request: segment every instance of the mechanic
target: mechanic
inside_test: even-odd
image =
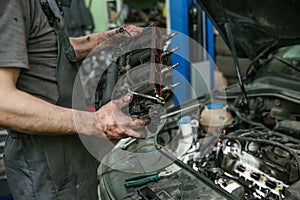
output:
[[[0,0],[1,4],[0,11],[0,110],[0,125],[10,130],[6,143],[5,150],[5,162],[9,185],[14,199],[97,199],[97,183],[96,172],[99,161],[89,154],[81,142],[77,133],[90,136],[105,137],[112,139],[118,139],[129,136],[139,137],[143,134],[132,129],[145,126],[147,122],[142,120],[130,118],[121,112],[121,108],[130,102],[132,97],[128,95],[120,99],[114,100],[100,108],[97,112],[89,112],[72,109],[72,95],[73,85],[77,71],[77,61],[84,59],[91,50],[103,41],[117,34],[119,29],[107,31],[69,40],[64,30],[64,24],[60,10],[62,6],[70,5],[71,0],[32,0],[28,1],[12,0]],[[143,29],[132,25],[124,27],[133,35],[139,34]],[[118,125],[114,118],[114,114],[118,116]],[[74,122],[74,115],[79,123]]]

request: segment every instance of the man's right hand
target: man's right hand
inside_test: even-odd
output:
[[[142,137],[143,134],[132,129],[142,129],[148,122],[147,120],[133,119],[125,115],[120,109],[131,102],[132,96],[127,95],[120,99],[113,100],[102,107],[96,112],[94,113],[66,108],[55,105],[35,97],[16,88],[16,82],[20,73],[20,69],[11,67],[7,68],[0,68],[0,111],[2,114],[0,117],[0,126],[8,128],[17,131],[32,134],[57,135],[64,135],[80,133],[87,135],[92,135],[102,137],[106,137],[109,139],[118,139],[126,137]]]
[[[117,100],[113,100],[106,104],[102,107],[96,112],[97,119],[99,123],[100,128],[108,139],[119,139],[127,137],[134,137],[138,138],[143,136],[144,133],[135,130],[141,129],[146,126],[149,120],[136,119],[131,118],[123,113],[121,110],[121,108],[127,105],[131,102],[132,98],[132,94],[127,94],[127,95]]]

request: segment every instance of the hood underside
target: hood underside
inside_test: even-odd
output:
[[[225,24],[229,23],[236,48],[237,53],[239,57],[245,57],[252,60],[258,56],[264,55],[277,48],[293,44],[300,43],[300,28],[299,24],[300,18],[300,0],[265,0],[261,1],[249,0],[198,0],[201,6],[206,12],[225,41],[229,47],[229,41],[225,29]]]

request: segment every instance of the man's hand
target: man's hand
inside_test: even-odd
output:
[[[105,135],[110,139],[120,139],[126,137],[142,137],[144,133],[136,131],[137,129],[141,129],[150,121],[146,120],[136,119],[131,118],[124,114],[121,110],[121,108],[127,105],[131,102],[132,98],[132,94],[129,94],[120,99],[114,100],[113,100],[102,107],[96,112],[97,119],[100,123],[100,127]]]
[[[92,34],[90,34],[86,36],[75,38],[70,38],[70,41],[75,51],[77,61],[83,60],[92,51],[98,49],[102,49],[108,46],[106,42],[105,44],[105,40],[107,43],[107,40],[117,35],[117,37],[130,37],[130,35],[133,37],[138,35],[142,33],[143,29],[143,28],[133,25],[126,25],[122,27],[124,29],[125,33],[120,33],[120,28],[116,28],[111,30]],[[130,34],[126,34],[126,32],[128,33]]]

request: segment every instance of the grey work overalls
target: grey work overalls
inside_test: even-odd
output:
[[[83,145],[78,135],[58,136],[32,135],[10,131],[6,142],[5,151],[5,158],[6,172],[8,176],[8,180],[14,199],[19,200],[32,200],[65,199],[69,200],[78,199],[83,200],[85,199],[90,200],[97,199],[97,168],[98,162],[95,158],[91,156]],[[53,27],[57,35],[59,47],[57,75],[59,90],[59,99],[57,104],[61,106],[68,107],[72,107],[72,93],[74,80],[78,69],[75,59],[75,53],[64,30],[63,19],[58,22],[55,18]],[[52,12],[56,12],[58,7],[49,9]],[[47,3],[53,3],[53,0],[43,0]]]

